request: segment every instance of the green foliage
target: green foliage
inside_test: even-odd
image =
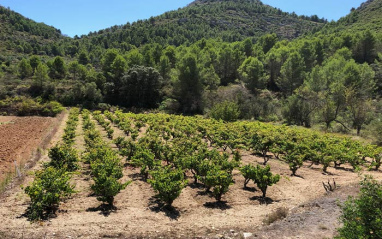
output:
[[[343,227],[338,229],[340,235],[336,238],[356,239],[354,238],[376,239],[382,237],[382,184],[373,179],[371,176],[367,176],[360,182],[361,190],[358,198],[354,198],[350,197],[342,206],[342,214],[340,219],[343,224]]]
[[[72,39],[61,36],[59,30],[36,23],[4,8],[0,8],[0,27],[5,37],[0,45],[0,71],[4,74],[0,97],[29,94],[35,97],[41,96],[42,100],[56,100],[68,106],[81,105],[86,108],[95,108],[100,102],[139,110],[159,108],[172,113],[199,114],[223,101],[237,102],[241,112],[240,118],[267,121],[284,120],[288,123],[309,127],[323,123],[328,131],[341,131],[350,133],[354,128],[358,134],[375,118],[382,80],[382,68],[377,56],[381,49],[381,39],[378,27],[381,4],[377,1],[369,1],[338,22],[329,23],[320,31],[325,20],[314,16],[310,17],[284,13],[278,9],[272,8],[256,0],[246,1],[197,1],[184,8],[142,21],[110,28]],[[17,72],[25,79],[22,85],[16,78]],[[45,61],[49,69],[50,80],[46,73]],[[246,89],[241,86],[241,81],[245,83]],[[300,38],[296,36],[310,32]],[[34,80],[27,79],[34,74]],[[375,89],[374,80],[379,88]]]
[[[86,64],[90,63],[90,60],[88,55],[87,52],[83,51],[82,50],[78,56],[78,63],[84,65],[88,65]]]
[[[201,180],[205,185],[208,188],[212,188],[212,193],[215,198],[217,201],[221,201],[223,195],[228,192],[229,186],[233,184],[234,183],[232,173],[232,171],[230,171],[222,170],[219,166],[211,165],[208,169],[206,174]]]
[[[247,184],[252,180],[256,183],[256,174],[257,170],[255,166],[250,165],[246,165],[242,167],[241,166],[240,171],[244,178],[245,179],[244,184],[244,188],[247,188]]]
[[[299,150],[295,148],[291,150],[290,150],[285,154],[284,159],[288,164],[293,176],[296,176],[296,173],[299,168],[302,167],[303,163],[304,155],[305,157],[304,152],[299,152]]]
[[[61,201],[71,196],[72,193],[74,193],[74,186],[70,185],[71,174],[62,169],[58,169],[51,167],[49,167],[41,171],[37,171],[35,174],[35,178],[31,185],[27,186],[24,191],[29,196],[31,200],[30,205],[26,213],[29,220],[34,221],[48,218],[50,214],[54,214],[57,210]]]
[[[372,121],[371,123],[369,127],[370,127],[371,135],[374,136],[375,144],[379,145],[377,146],[382,146],[382,122],[380,118],[379,117]]]
[[[254,132],[250,139],[247,143],[248,147],[252,149],[255,153],[259,153],[264,159],[264,163],[263,163],[265,166],[270,158],[267,155],[274,143],[274,139],[272,135],[269,135],[263,131],[258,131],[260,132]]]
[[[305,75],[305,65],[303,59],[299,53],[297,52],[292,52],[282,66],[280,72],[280,76],[276,81],[276,83],[280,90],[286,95],[292,95],[294,90],[296,89],[303,84]]]
[[[68,68],[69,73],[73,74],[72,75],[72,79],[75,80],[77,79],[80,69],[80,64],[76,61],[74,61],[69,63]]]
[[[45,83],[49,80],[48,70],[48,67],[45,65],[41,63],[39,63],[36,67],[34,73],[34,79],[35,83],[34,84],[38,86],[42,91],[44,84]]]
[[[266,196],[266,193],[268,186],[271,186],[277,183],[280,179],[280,175],[276,174],[277,175],[273,175],[270,170],[270,166],[268,165],[264,167],[257,165],[256,168],[256,183],[258,187],[262,192],[263,194],[263,198],[267,197]]]
[[[128,70],[121,80],[121,88],[117,91],[121,93],[119,96],[120,100],[119,104],[128,107],[151,108],[159,107],[158,106],[161,100],[161,93],[163,85],[163,79],[160,74],[156,69],[150,67],[138,66],[134,66]]]
[[[62,138],[65,145],[71,146],[74,144],[76,135],[76,130],[78,122],[79,110],[78,108],[72,108],[70,111],[70,113],[66,124],[66,128],[64,130],[64,134]]]
[[[141,173],[147,180],[149,172],[149,171],[154,169],[155,167],[160,165],[160,161],[159,161],[155,159],[155,155],[149,150],[142,147],[138,147],[131,161],[132,164],[137,167],[141,167]]]
[[[64,109],[60,103],[53,101],[48,102],[44,103],[41,103],[31,98],[23,97],[15,97],[13,98],[8,98],[0,101],[0,112],[5,112],[9,115],[14,114],[21,116],[48,116],[53,117],[63,111]]]
[[[237,103],[233,102],[224,101],[224,102],[217,104],[210,110],[209,114],[211,118],[218,120],[222,120],[226,122],[231,122],[236,121],[239,117],[241,112]]]
[[[52,63],[48,65],[50,69],[49,70],[49,76],[53,79],[63,79],[65,78],[67,69],[66,68],[65,63],[62,57],[58,56],[55,58],[54,59]]]
[[[164,202],[169,206],[171,206],[174,200],[179,196],[181,192],[186,186],[188,182],[184,177],[184,172],[180,169],[173,169],[169,166],[164,167],[158,167],[153,170],[149,172],[152,177],[148,181],[156,192],[158,193],[157,196],[160,200]]]
[[[177,82],[177,91],[178,89],[177,96],[178,100],[183,110],[183,113],[196,113],[201,112],[203,108],[202,105],[202,92],[203,88],[201,83],[200,74],[200,69],[197,64],[197,60],[195,56],[189,54],[184,56],[180,62],[178,68],[179,74]]]
[[[23,79],[29,77],[33,75],[33,70],[30,64],[26,59],[23,59],[19,62],[18,67],[18,72],[21,79]]]
[[[79,39],[79,42],[86,46],[98,47],[107,48],[115,45],[119,42],[128,42],[137,47],[141,46],[147,43],[159,43],[162,45],[172,45],[177,46],[190,43],[194,43],[204,38],[209,39],[222,39],[226,42],[231,42],[240,41],[250,37],[259,37],[267,33],[272,33],[283,38],[292,38],[314,29],[320,28],[326,20],[322,19],[317,20],[317,16],[314,18],[286,13],[278,9],[267,6],[258,1],[250,0],[252,1],[197,1],[184,8],[168,12],[156,17],[121,26],[117,26],[91,33],[86,37]],[[272,46],[273,34],[269,40],[265,41],[264,50]],[[126,44],[118,44],[118,47],[122,50],[126,50]],[[280,28],[280,21],[284,22],[283,28]]]
[[[253,92],[256,92],[256,90],[265,88],[266,84],[266,80],[264,76],[264,67],[262,63],[256,58],[252,57],[248,57],[242,64],[238,70],[242,80],[245,82],[247,89],[248,89]]]
[[[64,110],[64,108],[59,102],[53,101],[51,101],[41,105],[42,111],[41,115],[44,116],[49,116],[53,117],[60,113]]]
[[[51,160],[48,164],[48,165],[57,169],[64,169],[67,171],[74,171],[78,169],[79,168],[78,161],[78,154],[76,150],[70,146],[63,144],[64,145],[57,144],[56,146],[52,147],[49,151],[48,155]]]
[[[41,64],[41,60],[39,56],[31,56],[29,60],[29,62],[33,70],[34,73],[35,71],[38,66],[39,65]]]
[[[234,50],[232,46],[226,45],[222,45],[222,47],[219,53],[215,66],[216,72],[220,78],[221,80],[221,84],[224,85],[228,85],[229,83],[233,83],[238,77],[238,71],[237,71],[241,64],[244,59],[244,54],[238,49]]]
[[[321,100],[320,96],[316,93],[307,88],[301,87],[292,95],[287,98],[282,109],[282,113],[287,123],[291,125],[291,124],[308,127],[311,127],[312,119],[314,113],[320,106],[320,100]],[[323,113],[327,116],[327,110]],[[333,121],[333,118],[329,119]]]
[[[114,202],[114,198],[121,190],[125,189],[130,182],[122,183],[118,181],[123,177],[122,168],[123,170],[120,160],[112,149],[105,150],[103,157],[94,159],[91,163],[92,176],[94,183],[91,187],[92,191],[97,195],[97,200],[107,203],[112,206]]]
[[[113,61],[112,66],[111,64],[111,69],[110,69],[112,74],[115,79],[121,78],[126,70],[127,66],[127,62],[126,61],[122,56],[118,55],[117,55]]]

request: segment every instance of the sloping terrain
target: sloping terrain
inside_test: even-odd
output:
[[[65,37],[61,35],[61,31],[43,23],[38,23],[19,14],[7,8],[0,6],[0,52],[3,58],[0,58],[0,63],[12,60],[8,58],[4,58],[4,56],[10,56],[29,54],[55,54],[57,49],[51,49],[50,44]]]
[[[113,27],[95,32],[86,36],[82,36],[82,41],[108,48],[109,47],[124,48],[119,44],[124,43],[140,46],[149,43],[157,43],[175,45],[177,46],[186,43],[192,43],[204,38],[220,38],[224,41],[229,42],[239,41],[249,37],[258,37],[268,33],[275,33],[282,38],[292,39],[316,29],[320,29],[323,25],[324,20],[313,17],[298,16],[295,14],[290,14],[264,4],[258,0],[241,0],[219,1],[210,0],[206,1],[197,1],[193,2],[186,7],[175,11],[167,12],[159,16],[125,25]]]
[[[361,4],[357,9],[353,8],[349,14],[336,22],[330,23],[325,26],[324,31],[335,31],[348,30],[357,31],[372,30],[378,32],[382,30],[382,0],[368,0]]]

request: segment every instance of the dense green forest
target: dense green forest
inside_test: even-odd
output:
[[[124,107],[132,111],[155,110],[189,115],[200,114],[227,121],[239,119],[251,119],[280,122],[308,127],[316,127],[335,132],[374,133],[379,144],[382,130],[380,97],[382,93],[382,34],[380,30],[382,0],[368,1],[337,22],[329,22],[316,16],[301,16],[286,13],[255,0],[198,0],[184,8],[165,13],[160,16],[71,38],[62,36],[59,30],[32,21],[8,9],[0,8],[0,54],[1,74],[0,85],[0,99],[22,95],[31,96],[43,102],[55,100],[66,106],[81,105],[85,107],[106,109],[112,106]]]

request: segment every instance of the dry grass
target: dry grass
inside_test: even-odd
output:
[[[263,222],[265,225],[269,225],[275,222],[276,221],[281,220],[287,217],[289,211],[288,208],[284,207],[279,207],[281,208],[277,208],[276,211],[273,212],[267,215],[267,216],[263,221]]]

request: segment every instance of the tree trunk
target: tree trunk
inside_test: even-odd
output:
[[[247,184],[249,183],[250,179],[248,178],[249,179],[245,179],[244,184],[244,188],[247,188]]]
[[[361,128],[361,126],[357,126],[357,136],[361,135],[360,134]]]

